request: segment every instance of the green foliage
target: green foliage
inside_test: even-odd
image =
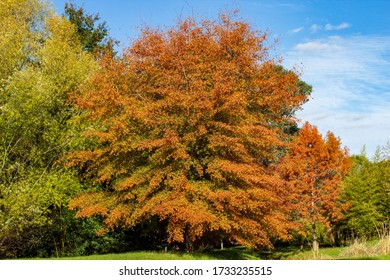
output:
[[[89,52],[99,54],[108,52],[110,53],[114,53],[114,46],[118,44],[118,42],[108,36],[108,28],[105,21],[101,23],[96,24],[100,19],[100,15],[92,15],[87,13],[82,7],[78,7],[72,3],[65,3],[65,16],[71,23],[75,25],[77,33],[81,42],[83,49]]]
[[[344,182],[345,187],[343,196],[345,200],[350,203],[350,207],[346,214],[346,218],[342,223],[341,228],[347,235],[370,238],[382,234],[384,229],[389,226],[390,220],[390,161],[377,156],[375,161],[370,161],[363,155],[353,157],[354,164],[352,169]],[[378,150],[377,155],[382,151]]]
[[[88,75],[95,68],[92,57],[81,50],[77,35],[72,24],[62,18],[56,16],[39,0],[1,1],[0,12],[0,84],[0,256],[17,256],[30,254],[30,247],[39,247],[39,243],[47,242],[45,235],[39,233],[52,231],[56,226],[57,217],[61,216],[61,209],[66,208],[70,198],[80,191],[81,185],[75,173],[60,168],[58,161],[72,143],[74,132],[68,124],[68,120],[75,112],[67,102],[68,95],[87,79]]]
[[[43,3],[38,0],[24,0],[16,1],[15,0],[0,1],[0,21],[1,25],[0,32],[0,96],[0,105],[2,104],[4,95],[3,88],[12,74],[23,69],[28,65],[34,64],[37,52],[45,35],[41,30],[44,19],[48,12]],[[26,15],[31,15],[27,19]]]

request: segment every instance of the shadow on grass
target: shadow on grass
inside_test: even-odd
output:
[[[297,247],[279,247],[272,250],[264,250],[254,251],[244,247],[240,246],[235,247],[227,248],[223,250],[214,250],[206,252],[202,252],[203,255],[207,255],[212,258],[218,259],[229,260],[258,260],[262,259],[265,260],[278,260],[285,259],[294,255],[301,252]]]
[[[271,250],[264,250],[259,253],[262,259],[267,260],[282,260],[290,258],[293,256],[302,252],[298,247],[292,246],[287,246],[285,247],[277,247]]]
[[[235,247],[227,248],[223,250],[219,250],[217,249],[210,251],[202,252],[203,255],[207,255],[211,258],[225,260],[257,260],[261,259],[260,253],[246,248],[241,246],[237,246]]]

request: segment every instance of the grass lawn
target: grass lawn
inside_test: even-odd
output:
[[[277,260],[309,260],[313,259],[328,260],[335,260],[339,259],[344,260],[390,260],[390,253],[379,255],[362,255],[352,256],[347,254],[353,249],[355,245],[348,247],[334,247],[320,248],[318,256],[314,256],[313,252],[309,249],[305,250],[300,250],[296,247],[280,247],[270,251],[254,251],[240,246],[224,249],[226,250],[215,250],[208,252],[189,254],[177,252],[161,252],[141,251],[115,254],[95,255],[76,257],[54,258],[50,258],[50,260],[136,260],[258,260],[262,259]],[[373,248],[377,243],[374,242],[369,244],[367,248]]]
[[[140,251],[135,251],[137,252],[132,252],[113,254],[96,255],[73,257],[51,258],[48,260],[211,260],[216,258],[211,258],[206,255],[200,254],[191,254],[167,252],[168,253],[162,252]]]
[[[123,253],[114,254],[96,255],[73,257],[49,258],[43,260],[222,260],[256,260],[261,259],[259,253],[248,249],[243,247],[235,247],[224,250],[215,250],[205,253],[198,253],[190,254],[178,252],[165,252],[139,251]],[[38,257],[33,259],[39,259]]]

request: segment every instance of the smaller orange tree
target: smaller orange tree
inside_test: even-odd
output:
[[[295,209],[292,213],[296,220],[301,222],[302,226],[310,224],[311,228],[313,241],[313,250],[318,251],[319,246],[317,238],[317,224],[321,223],[328,228],[343,217],[342,212],[346,209],[347,204],[341,202],[340,198],[341,190],[341,180],[347,173],[351,165],[351,161],[347,149],[342,149],[340,139],[336,138],[333,133],[328,132],[324,140],[317,128],[306,122],[297,135],[293,137],[292,141],[286,155],[282,159],[279,167],[286,186],[290,190],[293,195],[292,203]]]

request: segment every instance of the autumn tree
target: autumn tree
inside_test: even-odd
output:
[[[93,58],[82,50],[73,26],[64,18],[56,16],[42,0],[9,0],[0,2],[0,257],[12,257],[35,254],[38,246],[58,246],[58,251],[62,250],[66,233],[63,221],[69,199],[80,190],[81,186],[73,171],[65,170],[57,163],[67,149],[73,138],[73,133],[67,122],[74,112],[67,100],[69,93],[75,90],[80,83],[84,81],[95,66]],[[54,227],[59,228],[60,236],[53,236]],[[47,231],[50,235],[49,242],[43,239]]]
[[[292,216],[303,225],[310,225],[312,236],[313,250],[317,252],[319,247],[317,236],[317,227],[319,222],[329,229],[336,222],[342,218],[343,212],[348,205],[341,202],[340,198],[341,192],[341,181],[348,171],[350,167],[350,160],[347,150],[340,147],[341,144],[340,139],[336,138],[333,133],[328,132],[324,140],[317,128],[306,122],[292,141],[285,156],[282,160],[279,167],[287,189],[293,194],[293,200],[291,201],[295,206]]]
[[[271,238],[289,238],[290,223],[284,199],[288,195],[277,175],[270,169],[286,139],[286,134],[281,124],[294,123],[293,112],[307,99],[306,92],[299,87],[299,76],[293,71],[280,71],[276,61],[268,57],[267,34],[254,30],[245,22],[235,20],[234,15],[223,14],[217,21],[185,19],[167,30],[146,28],[132,45],[123,51],[123,57],[115,59],[105,56],[100,61],[100,69],[90,82],[90,86],[84,85],[81,94],[74,94],[73,99],[76,106],[85,112],[79,121],[90,124],[83,134],[91,141],[92,147],[82,147],[68,156],[70,166],[79,166],[86,177],[92,180],[101,189],[78,196],[71,203],[71,209],[77,209],[79,218],[98,215],[104,218],[105,227],[100,230],[101,234],[115,228],[131,228],[143,222],[157,219],[166,229],[167,241],[182,244],[186,251],[192,251],[203,243],[223,239],[252,247],[271,246]]]

